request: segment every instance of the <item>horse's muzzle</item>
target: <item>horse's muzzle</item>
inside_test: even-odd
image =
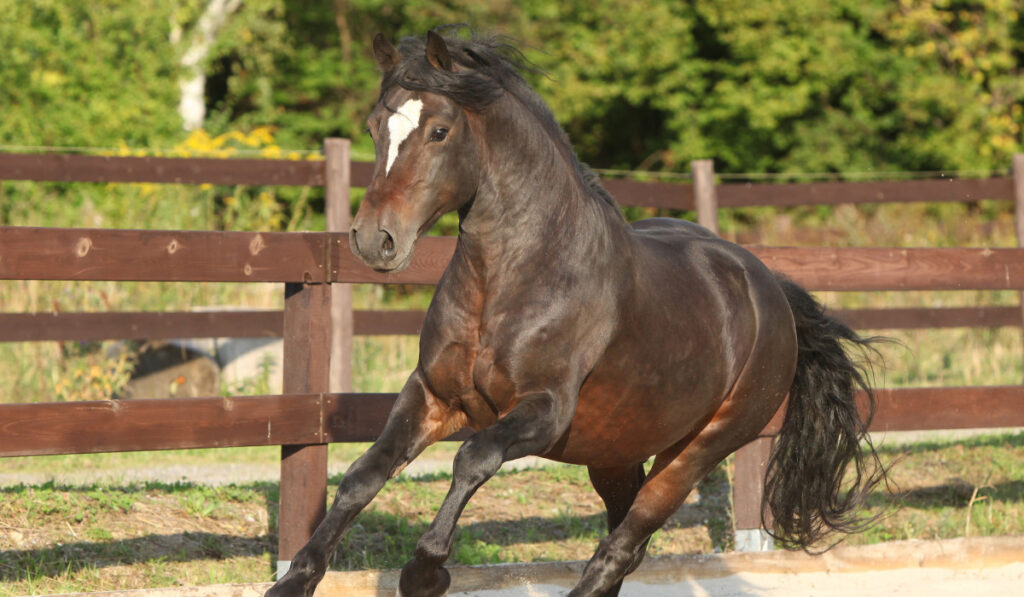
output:
[[[398,255],[395,238],[388,230],[372,227],[368,229],[358,229],[354,226],[350,232],[350,247],[354,254],[368,266],[378,271],[392,271],[400,269],[404,266]]]

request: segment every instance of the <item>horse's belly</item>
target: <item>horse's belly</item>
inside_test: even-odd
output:
[[[576,412],[569,430],[549,456],[557,460],[599,466],[612,466],[642,462],[684,440],[708,422],[728,395],[747,360],[756,336],[756,319],[748,309],[736,308],[731,311],[728,318],[658,317],[634,321],[632,326],[615,339],[581,388]]]
[[[544,456],[559,461],[601,467],[618,466],[642,462],[676,444],[690,435],[712,415],[724,399],[725,393],[719,389],[719,384],[707,384],[706,377],[694,373],[690,383],[679,383],[687,375],[676,375],[659,383],[641,373],[629,376],[605,377],[599,374],[590,377],[581,390],[576,412],[570,427],[552,451]]]

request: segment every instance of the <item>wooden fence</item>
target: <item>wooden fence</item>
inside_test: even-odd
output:
[[[372,165],[349,162],[348,141],[333,139],[325,143],[325,161],[227,160],[0,154],[0,180],[246,184],[326,186],[329,232],[282,233],[113,230],[0,227],[0,280],[111,280],[191,282],[270,282],[283,284],[285,310],[233,312],[0,314],[0,341],[79,340],[237,336],[279,336],[284,338],[283,395],[25,404],[0,404],[0,456],[269,445],[282,445],[279,561],[289,561],[323,515],[326,498],[326,446],[329,442],[374,440],[394,400],[394,394],[352,394],[350,351],[352,334],[417,334],[424,313],[355,311],[351,307],[351,283],[434,284],[454,251],[453,238],[425,237],[418,244],[410,269],[394,275],[376,274],[357,261],[347,247],[348,189],[368,184]],[[1024,289],[1024,249],[938,249],[750,247],[766,263],[811,290],[915,290]],[[607,186],[623,204],[697,210],[700,222],[714,228],[717,207],[894,201],[961,201],[988,198],[1016,199],[1019,213],[1024,202],[1024,159],[1014,159],[1014,177],[965,180],[790,184],[716,184],[710,162],[694,162],[694,185],[608,180]],[[1024,386],[890,389],[880,391],[874,430],[902,430],[1024,426]],[[1020,307],[963,307],[954,309],[861,310],[839,314],[857,326],[867,328],[1021,325]],[[758,532],[765,454],[778,422],[773,422],[759,439],[736,454],[735,526],[740,533]]]

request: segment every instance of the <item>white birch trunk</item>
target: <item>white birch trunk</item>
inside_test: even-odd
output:
[[[242,0],[211,0],[187,38],[191,44],[183,54],[179,63],[185,75],[178,83],[181,95],[178,110],[182,118],[184,129],[189,131],[202,128],[205,117],[205,91],[206,75],[203,69],[205,61],[216,39],[218,32],[228,17],[240,7]],[[176,45],[182,39],[180,27],[172,26],[171,43]]]

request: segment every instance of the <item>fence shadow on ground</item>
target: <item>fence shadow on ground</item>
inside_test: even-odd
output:
[[[259,537],[241,537],[229,534],[202,532],[185,532],[161,535],[147,535],[125,539],[97,541],[81,541],[40,548],[19,550],[5,550],[0,553],[0,584],[68,575],[85,570],[151,562],[185,562],[208,559],[221,560],[228,558],[250,556],[266,556],[268,564],[276,547],[275,537],[267,535]]]

